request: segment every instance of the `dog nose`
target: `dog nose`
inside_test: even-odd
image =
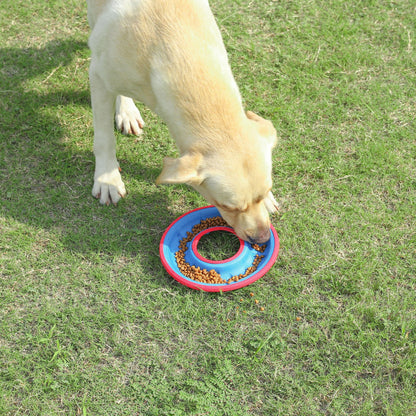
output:
[[[252,244],[263,244],[269,241],[271,235],[270,230],[269,228],[259,232],[253,236],[249,236],[249,242]]]

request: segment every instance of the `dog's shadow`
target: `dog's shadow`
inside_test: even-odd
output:
[[[91,197],[91,191],[94,162],[92,151],[92,131],[88,78],[84,74],[79,82],[75,73],[78,69],[73,60],[84,62],[82,70],[88,71],[89,50],[86,42],[68,39],[48,42],[43,48],[0,48],[0,169],[0,212],[2,217],[47,230],[58,230],[64,245],[73,250],[87,252],[91,250],[128,252],[133,255],[140,251],[157,255],[157,246],[163,230],[178,213],[167,209],[168,192],[154,186],[154,180],[161,167],[130,157],[124,165],[125,175],[140,176],[144,185],[143,195],[131,195],[117,207],[102,207]],[[60,90],[59,81],[51,88],[47,88],[60,69],[70,65],[73,78]],[[75,120],[84,116],[86,123],[77,122],[78,130],[69,125],[71,116]],[[64,109],[65,117],[59,117]]]

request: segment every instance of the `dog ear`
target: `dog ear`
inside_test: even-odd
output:
[[[259,133],[269,144],[271,148],[274,148],[277,143],[277,136],[276,131],[273,125],[270,121],[265,119],[250,111],[247,111],[246,114],[248,119],[254,121],[257,125],[257,129]]]
[[[204,179],[200,173],[199,174],[203,158],[201,154],[197,153],[190,154],[188,153],[179,158],[165,158],[163,162],[163,168],[161,173],[156,180],[156,184],[166,184],[185,183],[191,185],[199,185]]]

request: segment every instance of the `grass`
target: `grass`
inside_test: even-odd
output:
[[[240,242],[238,238],[234,235],[226,231],[214,231],[201,237],[198,243],[197,248],[198,253],[204,258],[209,260],[220,261],[228,259],[235,255],[238,251],[240,247]]]
[[[283,208],[273,220],[281,241],[280,257],[269,273],[250,287],[222,294],[207,294],[182,287],[167,275],[158,259],[158,244],[164,230],[180,214],[205,204],[200,196],[185,186],[154,186],[164,156],[177,154],[165,125],[144,107],[140,108],[147,124],[143,138],[119,137],[118,153],[129,195],[118,207],[101,207],[90,195],[93,172],[91,112],[89,102],[86,8],[82,0],[30,1],[3,0],[0,7],[0,292],[0,415],[384,415],[399,416],[416,414],[416,163],[416,74],[414,3],[407,0],[254,2],[247,0],[211,1],[247,108],[272,120],[281,138],[274,155],[274,191]]]

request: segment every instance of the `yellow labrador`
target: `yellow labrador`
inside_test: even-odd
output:
[[[239,237],[247,241],[265,243],[270,237],[269,212],[276,210],[277,204],[271,192],[272,150],[276,143],[276,132],[271,122],[243,109],[240,93],[231,71],[223,41],[207,0],[88,0],[88,16],[92,31],[89,41],[91,52],[90,81],[94,124],[94,152],[96,160],[93,193],[104,204],[117,203],[126,193],[119,171],[113,127],[114,107],[117,127],[126,133],[139,134],[144,124],[140,113],[129,96],[141,101],[163,118],[181,151],[178,159],[166,158],[157,183],[188,183],[218,208],[222,216],[235,230]]]

